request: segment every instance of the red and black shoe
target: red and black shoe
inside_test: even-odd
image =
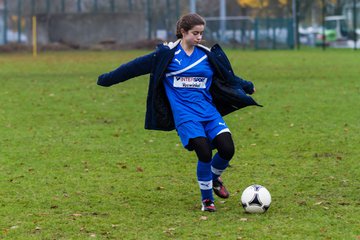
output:
[[[201,209],[202,211],[215,212],[216,210],[214,203],[215,202],[209,199],[206,199],[202,201],[202,207]]]
[[[215,194],[221,198],[228,198],[230,195],[223,183],[221,177],[216,178],[218,179],[213,180],[213,190]]]

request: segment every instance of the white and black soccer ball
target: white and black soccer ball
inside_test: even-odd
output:
[[[267,211],[270,206],[271,202],[271,196],[269,191],[264,187],[260,185],[254,185],[247,187],[243,192],[241,198],[241,202],[243,207],[247,213],[263,213]]]

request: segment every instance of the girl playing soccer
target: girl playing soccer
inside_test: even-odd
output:
[[[228,198],[229,194],[220,177],[229,164],[234,154],[234,145],[230,131],[222,117],[238,109],[251,105],[258,105],[248,94],[254,93],[255,89],[253,84],[240,78],[234,74],[229,61],[219,45],[215,45],[210,49],[200,44],[203,36],[206,21],[198,14],[193,13],[182,16],[178,21],[176,35],[178,39],[175,43],[160,44],[155,51],[149,54],[135,59],[119,67],[113,71],[100,75],[97,84],[103,86],[110,86],[144,74],[150,74],[150,78],[145,125],[146,129],[171,131],[175,128],[184,147],[191,151],[195,151],[198,159],[197,168],[197,177],[201,193],[202,211],[215,211],[213,192],[221,198]],[[212,149],[218,150],[213,156]]]

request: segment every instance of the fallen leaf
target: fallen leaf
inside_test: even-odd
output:
[[[240,221],[245,222],[249,220],[246,218],[240,218]]]
[[[200,219],[201,220],[205,221],[206,220],[209,218],[206,216],[201,216]]]
[[[300,200],[302,201],[298,201],[298,205],[303,206],[307,205],[306,204],[306,201],[304,200]]]
[[[143,172],[144,171],[143,168],[138,166],[136,170],[138,172]]]
[[[171,235],[175,234],[173,233],[175,230],[175,228],[170,228],[164,231],[163,232],[167,234]]]

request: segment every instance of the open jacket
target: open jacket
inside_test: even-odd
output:
[[[100,75],[96,84],[107,87],[119,83],[138,76],[150,73],[150,80],[147,99],[147,104],[145,124],[145,129],[170,131],[175,129],[175,126],[171,107],[165,92],[163,81],[165,77],[165,72],[174,55],[175,50],[180,41],[173,43],[158,45],[155,51],[147,55],[135,59],[122,65],[113,71]],[[213,81],[210,90],[214,104],[221,115],[223,116],[241,108],[252,105],[262,106],[254,102],[253,98],[246,94],[253,94],[254,85],[250,82],[242,79],[234,74],[230,62],[220,46],[217,44],[210,49],[198,44],[198,46],[205,51],[207,55],[214,72]]]

